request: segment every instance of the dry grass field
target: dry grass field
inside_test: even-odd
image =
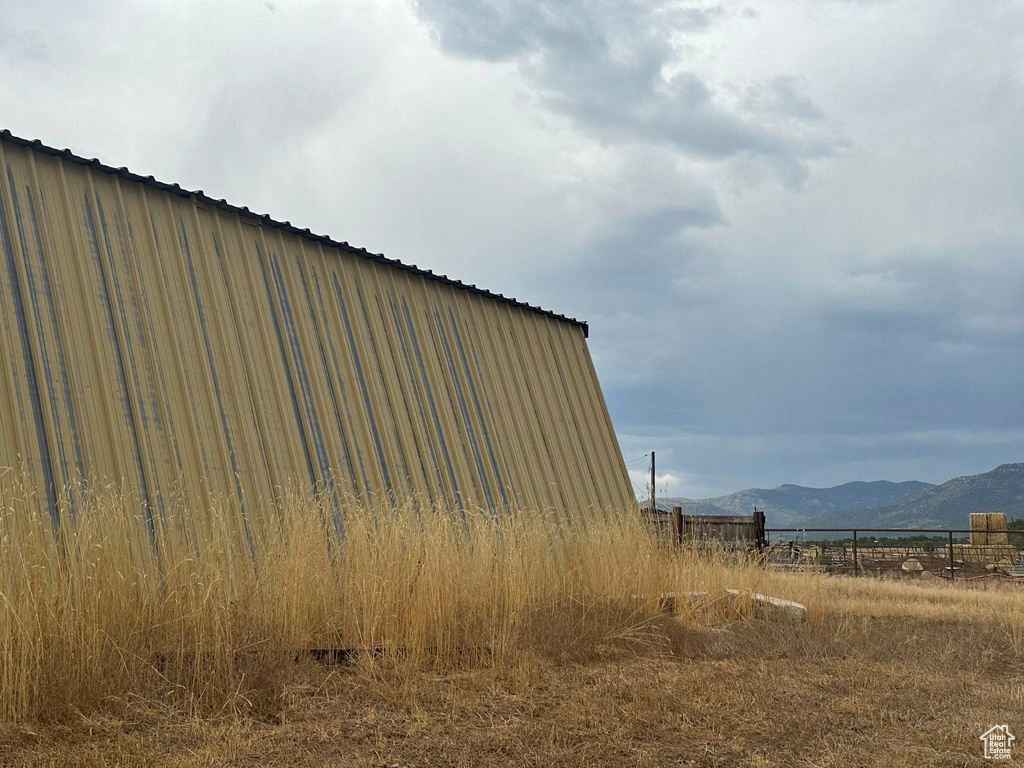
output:
[[[775,573],[728,558],[662,549],[632,513],[591,513],[569,522],[531,511],[493,519],[489,513],[372,509],[347,504],[335,519],[330,504],[290,496],[265,512],[259,533],[247,540],[220,506],[195,518],[170,504],[150,526],[129,499],[109,489],[69,501],[67,521],[56,539],[23,487],[8,480],[0,495],[0,765],[556,766],[623,765],[775,766],[956,766],[982,764],[980,734],[996,723],[1024,732],[1024,594],[1013,585],[961,585]],[[798,600],[809,609],[806,623],[775,621],[756,616],[749,601],[717,599],[728,586]],[[659,595],[698,590],[716,598],[696,606],[680,599],[672,616],[659,610]],[[323,664],[305,650],[349,649],[347,662]]]

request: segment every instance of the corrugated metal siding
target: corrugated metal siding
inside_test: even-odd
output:
[[[185,191],[139,181],[4,138],[0,142],[0,232],[3,254],[0,283],[0,467],[26,463],[51,508],[55,492],[75,477],[126,481],[153,506],[177,488],[197,502],[231,499],[250,512],[292,480],[369,500],[386,493],[397,501],[413,497],[455,505],[551,507],[568,511],[632,503],[633,495],[585,340],[585,326],[406,268],[360,256],[337,244]]]

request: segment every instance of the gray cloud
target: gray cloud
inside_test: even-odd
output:
[[[918,478],[934,481],[969,472],[981,471],[1024,454],[1024,408],[1020,408],[1020,383],[1024,378],[1024,259],[1024,242],[985,247],[956,259],[945,253],[901,264],[899,256],[891,255],[897,290],[865,289],[861,276],[852,277],[843,290],[778,311],[788,317],[781,326],[756,327],[757,310],[745,311],[742,300],[726,303],[721,296],[705,304],[656,308],[643,314],[655,324],[652,332],[639,325],[631,331],[638,359],[653,347],[643,337],[649,331],[673,351],[637,381],[618,381],[609,394],[610,407],[619,415],[625,453],[656,449],[664,453],[659,466],[686,470],[692,486],[679,492],[721,491],[741,485],[775,485],[784,477],[810,484],[833,484],[853,478]],[[717,293],[730,283],[719,275],[712,284]],[[739,466],[746,482],[730,480]]]
[[[932,253],[912,252],[875,257],[870,264],[850,269],[844,282],[830,294],[823,318],[829,326],[840,330],[867,334],[878,333],[906,338],[918,343],[938,344],[950,349],[1013,351],[1024,347],[1024,242],[980,236],[978,241],[963,247]]]
[[[785,77],[747,86],[756,95],[731,103],[726,88],[717,88],[712,80],[694,71],[673,43],[679,35],[704,32],[726,16],[750,16],[717,6],[626,0],[591,2],[532,3],[525,0],[490,0],[481,3],[462,0],[419,0],[416,7],[435,29],[442,48],[455,54],[490,61],[514,61],[548,107],[569,117],[606,139],[654,141],[698,157],[720,159],[745,154],[770,157],[789,181],[800,183],[804,161],[830,155],[841,142],[827,130],[812,126],[824,116],[808,97],[799,93],[797,80]]]
[[[744,93],[742,102],[747,110],[754,113],[767,114],[784,119],[794,119],[810,123],[824,119],[825,113],[818,105],[801,92],[799,78],[787,75],[779,75],[765,82],[755,83],[748,86]]]

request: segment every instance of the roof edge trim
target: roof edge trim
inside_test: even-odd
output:
[[[211,198],[201,190],[186,190],[179,185],[162,182],[151,176],[143,176],[134,173],[125,167],[116,168],[105,164],[96,158],[86,158],[75,154],[69,149],[59,149],[43,144],[39,139],[31,140],[14,135],[6,128],[0,131],[0,140],[5,141],[82,165],[185,198],[192,198],[222,210],[228,211],[243,217],[259,220],[261,224],[280,229],[307,239],[328,244],[345,252],[421,276],[428,280],[432,280],[581,327],[585,338],[589,338],[589,326],[586,322],[509,297],[409,264],[351,245],[346,241],[337,241],[328,236],[314,233],[307,228],[301,229],[288,222],[274,219],[267,214],[259,214],[246,207],[235,206],[222,199]]]

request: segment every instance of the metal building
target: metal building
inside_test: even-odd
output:
[[[4,133],[0,133],[0,241],[0,466],[26,466],[42,498],[52,510],[56,492],[75,477],[128,483],[151,507],[178,487],[196,500],[237,499],[243,510],[294,481],[364,498],[419,499],[457,505],[544,507],[570,511],[631,504],[633,495],[586,343],[587,324],[315,234],[206,196]]]

